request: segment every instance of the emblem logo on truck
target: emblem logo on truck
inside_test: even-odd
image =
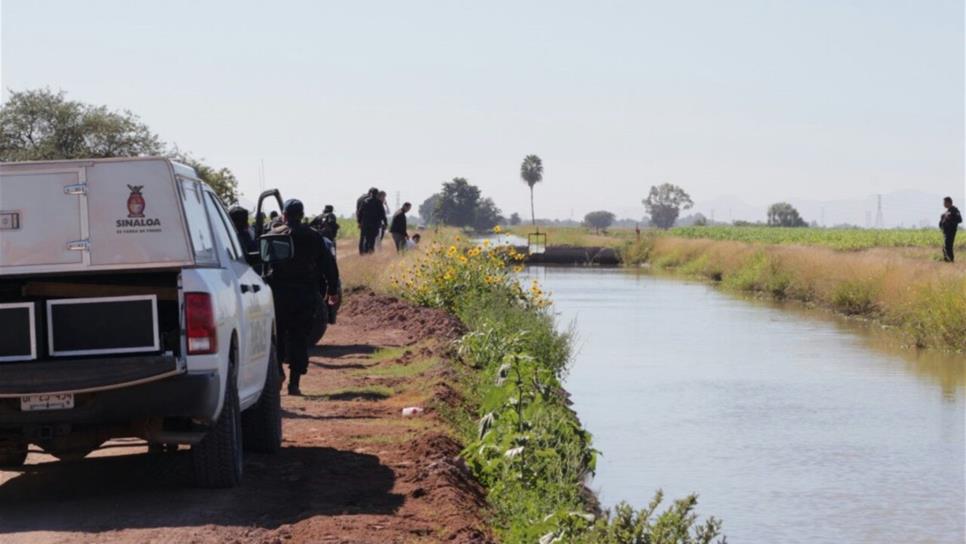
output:
[[[132,191],[127,200],[128,218],[143,218],[146,203],[141,191],[144,186],[138,186],[126,185]]]

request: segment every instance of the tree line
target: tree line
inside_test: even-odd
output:
[[[200,178],[211,186],[227,205],[236,203],[239,195],[237,179],[230,169],[212,166],[171,144],[167,144],[132,112],[112,110],[105,106],[96,106],[68,99],[63,91],[37,89],[10,93],[10,99],[0,108],[0,161],[58,160],[119,157],[162,156],[171,158],[194,168]],[[425,200],[418,208],[420,217],[427,225],[443,225],[488,230],[499,224],[518,225],[523,221],[516,212],[505,218],[492,199],[484,196],[479,188],[461,176],[442,183],[441,190]],[[653,186],[642,202],[654,227],[668,229],[677,221],[681,211],[690,209],[694,204],[686,190],[670,183]],[[544,178],[544,163],[538,155],[530,154],[524,157],[520,167],[520,178],[529,188],[532,226],[536,228],[534,189]],[[772,205],[767,211],[767,226],[802,227],[808,225],[791,204],[781,202]],[[617,219],[614,214],[604,209],[587,213],[583,223],[597,232],[604,231]]]

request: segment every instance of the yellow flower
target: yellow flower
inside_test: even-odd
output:
[[[459,259],[462,264],[466,264],[468,262],[468,258],[465,256],[461,255],[460,257],[459,255]]]
[[[498,234],[502,232],[502,227],[501,229],[500,225],[496,225],[492,229],[494,233]]]
[[[513,272],[517,273],[521,273],[524,269],[525,268],[521,265],[517,265],[513,267]]]
[[[489,247],[490,243],[490,241],[488,240],[483,240],[482,242],[482,246],[485,247]]]
[[[447,251],[447,255],[451,257],[455,255],[456,254],[458,250],[456,246],[455,245],[451,245]]]

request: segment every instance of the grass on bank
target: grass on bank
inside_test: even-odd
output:
[[[843,251],[852,251],[875,248],[916,248],[931,249],[933,257],[940,255],[943,238],[938,228],[918,229],[874,229],[790,228],[755,226],[693,226],[689,227],[677,227],[664,231],[648,228],[642,229],[642,237],[654,236],[746,242],[753,244],[818,246]],[[635,230],[627,228],[611,228],[605,233],[596,233],[584,227],[539,227],[540,231],[548,234],[548,245],[556,246],[603,247],[618,247],[637,238]],[[530,226],[520,225],[510,228],[511,233],[524,238],[534,229]],[[958,237],[956,247],[966,252],[966,231]]]
[[[622,247],[622,259],[626,264],[649,263],[653,269],[707,279],[733,291],[762,295],[781,300],[787,299],[827,308],[842,314],[873,319],[899,330],[908,345],[966,352],[966,269],[958,265],[906,258],[889,249],[880,248],[854,252],[844,252],[825,247],[753,244],[742,242],[656,236]]]
[[[466,445],[463,455],[474,474],[486,488],[494,514],[494,527],[502,542],[706,544],[718,536],[721,523],[712,518],[698,525],[693,496],[677,501],[663,511],[658,511],[662,498],[659,492],[652,504],[638,511],[624,503],[603,516],[596,511],[596,500],[583,484],[595,467],[597,452],[593,449],[590,436],[569,406],[561,381],[570,357],[570,336],[557,330],[545,294],[537,283],[523,287],[508,270],[523,257],[509,249],[436,244],[418,259],[406,261],[391,281],[392,291],[418,304],[442,308],[457,315],[470,331],[459,342],[459,355],[465,366],[461,372],[461,388],[473,404],[479,406],[478,421],[472,422],[464,415],[452,414]]]

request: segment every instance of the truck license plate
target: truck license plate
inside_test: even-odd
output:
[[[74,408],[74,395],[71,393],[63,394],[51,394],[29,395],[21,396],[20,401],[22,411],[66,410]]]

